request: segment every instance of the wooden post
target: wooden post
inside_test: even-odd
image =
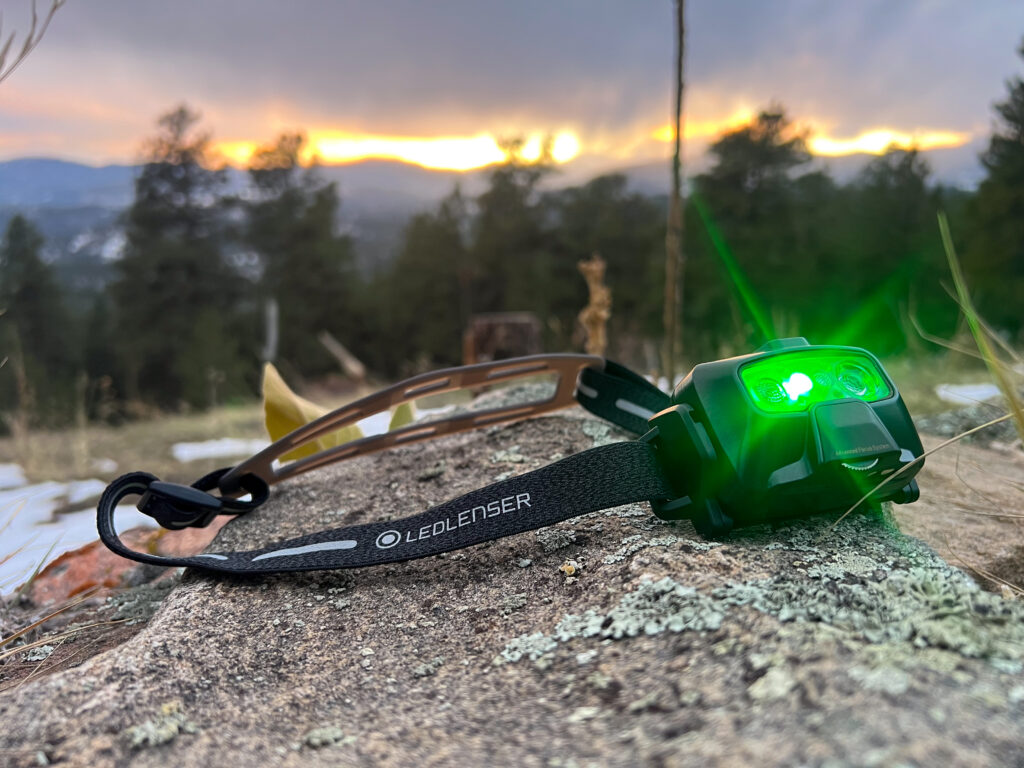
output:
[[[685,30],[684,22],[685,0],[675,0],[676,24],[675,96],[674,105],[674,150],[671,167],[672,191],[669,207],[666,236],[666,258],[664,312],[663,318],[665,334],[663,358],[663,367],[671,389],[674,384],[676,371],[677,355],[681,350],[681,322],[685,260],[683,249],[683,226],[682,160],[681,147],[683,127],[683,113]]]

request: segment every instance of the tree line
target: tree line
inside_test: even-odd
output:
[[[622,175],[605,175],[578,186],[552,190],[548,162],[524,162],[512,143],[507,162],[489,169],[485,191],[470,197],[457,186],[434,208],[408,220],[397,253],[372,273],[357,268],[352,239],[338,230],[339,191],[299,161],[304,138],[292,133],[257,151],[249,164],[247,188],[230,190],[224,170],[216,167],[196,114],[181,106],[160,119],[123,222],[126,245],[112,281],[80,317],[67,308],[51,269],[41,260],[42,237],[25,217],[11,219],[0,246],[0,371],[0,412],[29,411],[37,425],[60,425],[83,409],[93,418],[122,418],[141,404],[166,409],[198,407],[256,394],[261,360],[268,356],[264,314],[272,304],[279,315],[276,361],[290,377],[316,377],[335,371],[337,364],[316,338],[322,330],[333,334],[382,379],[461,362],[462,333],[473,314],[510,310],[534,312],[542,322],[546,350],[582,348],[575,317],[588,299],[576,262],[597,252],[605,259],[613,300],[609,355],[645,369],[653,368],[661,334],[666,197],[636,193]],[[972,192],[936,185],[920,152],[894,149],[871,160],[846,184],[813,167],[804,134],[779,105],[766,108],[751,124],[724,134],[710,147],[709,170],[689,180],[683,244],[688,255],[682,320],[684,355],[691,361],[744,352],[770,336],[802,334],[819,343],[853,343],[887,354],[922,351],[913,322],[940,336],[955,332],[959,309],[947,293],[945,260],[934,217],[939,209],[948,213],[978,306],[991,323],[1018,344],[1024,327],[1024,81],[1011,80],[983,161],[985,180]]]

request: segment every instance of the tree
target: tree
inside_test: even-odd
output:
[[[388,315],[384,330],[390,340],[387,368],[393,374],[413,372],[401,367],[425,362],[432,367],[461,364],[462,358],[462,336],[470,317],[471,292],[468,251],[464,236],[467,210],[460,188],[456,187],[435,212],[415,215],[405,229],[403,243],[389,275],[390,289],[387,295]]]
[[[21,408],[31,407],[27,418],[48,425],[58,424],[70,416],[74,386],[73,379],[76,363],[71,336],[71,327],[62,296],[51,269],[41,258],[43,239],[37,229],[21,215],[16,215],[9,222],[0,251],[0,307],[5,310],[0,320],[0,344],[12,362],[0,370],[0,401],[6,404],[20,403]]]
[[[796,199],[792,173],[811,159],[806,147],[806,133],[792,125],[781,106],[774,105],[761,112],[751,124],[725,134],[710,147],[713,168],[695,179],[695,211],[700,212],[696,225],[703,234],[695,245],[706,257],[694,260],[691,299],[697,302],[693,316],[687,311],[688,326],[711,313],[712,323],[701,326],[702,335],[714,347],[731,347],[731,341],[740,340],[742,348],[762,340],[769,331],[762,317],[769,311],[754,306],[766,300],[776,307],[786,307],[787,288],[785,281],[792,270],[797,239]],[[728,255],[738,266],[738,272],[724,265],[729,261],[722,258],[721,247],[728,247]],[[740,291],[737,275],[742,272],[752,289]]]
[[[361,332],[361,292],[350,239],[337,233],[336,221],[339,199],[335,184],[323,182],[314,167],[302,169],[299,158],[304,139],[300,134],[287,134],[255,153],[249,171],[256,195],[247,205],[246,243],[259,256],[261,272],[259,291],[261,298],[275,300],[279,306],[280,348],[282,359],[303,375],[320,374],[335,368],[336,364],[318,341],[318,333],[327,331],[349,346]]]
[[[934,218],[940,200],[929,185],[930,167],[918,150],[892,147],[866,164],[850,186],[839,195],[843,215],[834,230],[841,234],[824,254],[815,280],[818,309],[809,308],[827,340],[839,343],[863,344],[880,353],[901,353],[907,344],[907,327],[903,320],[908,309],[935,331],[945,327],[950,313],[941,311],[949,303],[940,285],[944,258]]]
[[[65,4],[66,0],[52,0],[50,8],[40,23],[35,0],[32,0],[32,15],[31,26],[19,48],[12,49],[16,35],[13,31],[8,35],[5,43],[3,39],[3,30],[2,19],[0,19],[0,83],[5,81],[41,41],[57,11]],[[13,59],[7,64],[7,53],[14,53]]]
[[[995,105],[998,120],[987,150],[981,158],[987,173],[969,210],[971,222],[968,245],[963,264],[969,285],[977,294],[976,303],[981,314],[996,326],[1016,335],[1024,330],[1021,297],[1024,293],[1024,80],[1016,76],[1007,83],[1008,94],[1006,100]],[[1024,58],[1024,42],[1018,52]]]
[[[522,310],[534,310],[546,317],[549,303],[548,299],[550,255],[545,246],[544,213],[538,189],[540,181],[551,172],[550,159],[544,155],[538,162],[526,162],[520,157],[521,141],[506,142],[508,161],[490,171],[488,189],[476,199],[476,214],[473,225],[471,256],[473,268],[473,283],[471,309],[473,313]]]
[[[244,293],[241,278],[224,259],[225,217],[223,202],[225,171],[212,168],[209,156],[209,135],[197,130],[199,115],[183,105],[159,118],[157,135],[146,144],[147,161],[135,183],[135,197],[125,221],[127,243],[112,290],[121,351],[124,393],[131,399],[144,399],[166,407],[209,405],[210,388],[196,381],[223,380],[221,391],[243,391],[247,368],[238,351],[237,338],[230,326],[236,321],[239,300]],[[222,321],[208,327],[211,314],[219,315]],[[205,342],[199,350],[193,342],[200,335]],[[219,349],[221,354],[211,355],[209,349]]]
[[[707,199],[718,198],[716,202],[729,204],[721,215],[744,217],[764,215],[775,193],[787,186],[792,170],[811,160],[806,145],[806,132],[796,128],[787,117],[782,106],[774,105],[760,113],[752,123],[727,133],[711,145],[709,151],[713,159],[713,166],[709,172],[698,177],[702,193]]]
[[[627,177],[614,174],[596,178],[579,187],[571,187],[544,195],[543,204],[551,219],[549,237],[553,254],[551,283],[548,288],[551,313],[562,333],[555,339],[559,347],[568,347],[577,314],[587,301],[587,288],[578,271],[577,263],[597,252],[606,262],[606,280],[613,293],[613,310],[609,325],[610,353],[646,366],[636,349],[624,348],[633,340],[658,337],[663,331],[661,298],[663,294],[664,268],[665,217],[663,207],[654,199],[629,191]]]

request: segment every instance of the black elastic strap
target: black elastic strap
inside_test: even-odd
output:
[[[653,444],[637,441],[600,446],[571,456],[537,470],[487,486],[413,516],[385,522],[377,522],[323,531],[283,541],[262,549],[238,552],[213,552],[187,557],[162,557],[132,550],[122,543],[114,530],[113,515],[117,504],[128,495],[144,495],[157,479],[146,473],[130,473],[113,482],[102,495],[98,508],[98,526],[101,539],[115,553],[142,562],[166,566],[185,566],[230,573],[261,573],[361,567],[424,557],[551,525],[583,514],[632,502],[670,498],[676,495],[661,468]]]
[[[577,386],[577,401],[588,411],[633,433],[639,435],[649,431],[648,419],[671,405],[671,398],[647,380],[625,367],[612,361],[607,361],[603,370],[592,367],[583,368]]]

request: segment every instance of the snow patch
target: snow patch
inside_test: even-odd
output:
[[[958,405],[972,405],[986,401],[1000,395],[1000,390],[996,385],[989,383],[959,385],[947,384],[941,384],[935,387],[935,392],[938,397],[945,402]]]
[[[204,459],[217,458],[242,457],[257,453],[269,445],[269,441],[258,439],[222,438],[199,442],[183,442],[174,444],[171,448],[174,459],[183,463]]]
[[[19,465],[11,463],[0,464],[0,490],[10,489],[22,486],[26,484],[27,480],[22,469]]]
[[[97,539],[96,512],[91,508],[69,513],[54,514],[59,507],[81,504],[98,497],[106,486],[101,480],[91,479],[65,483],[50,481],[0,491],[0,567],[0,594],[7,594],[28,578],[37,566],[48,563],[64,553],[76,549]],[[115,513],[115,526],[119,531],[148,522],[131,504],[118,507]]]

